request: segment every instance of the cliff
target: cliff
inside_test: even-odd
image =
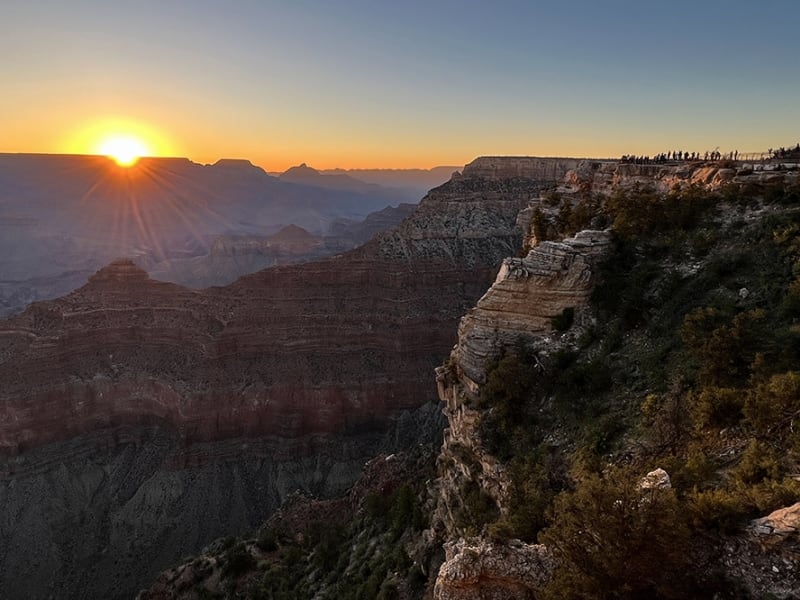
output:
[[[765,408],[747,409],[761,393],[752,387],[759,381],[794,381],[800,355],[774,349],[768,339],[792,328],[797,312],[787,312],[796,282],[786,269],[796,261],[796,203],[800,197],[800,173],[758,165],[644,165],[581,161],[539,165],[536,159],[481,158],[463,171],[500,179],[551,167],[564,174],[556,194],[533,201],[519,216],[526,235],[524,258],[505,258],[494,283],[460,322],[458,341],[445,365],[436,369],[438,390],[448,422],[438,463],[437,506],[430,532],[443,542],[445,561],[437,573],[433,597],[437,599],[572,597],[579,589],[602,598],[601,587],[625,597],[706,597],[735,590],[793,598],[797,581],[787,570],[797,563],[794,516],[800,491],[796,481],[797,461],[783,420],[763,422]],[[560,241],[541,239],[583,220],[626,224],[625,234],[586,230]],[[686,332],[701,313],[721,319],[692,339]],[[748,334],[725,324],[745,317],[761,320]],[[728,385],[738,398],[724,408],[714,387]],[[725,353],[720,344],[737,334],[735,358]],[[674,489],[666,472],[655,467],[663,462],[676,474]],[[613,510],[630,502],[624,518],[617,521]],[[752,474],[754,459],[773,469]],[[719,359],[738,367],[707,366]],[[754,521],[741,533],[753,515],[773,513]],[[662,480],[655,492],[649,478]]]
[[[462,382],[474,391],[477,385],[485,382],[485,367],[498,357],[503,348],[511,347],[520,336],[543,336],[553,331],[552,319],[567,309],[576,311],[578,322],[582,321],[594,280],[593,272],[610,240],[610,231],[584,231],[560,242],[546,241],[535,247],[523,258],[505,258],[494,283],[459,325],[459,343],[451,356],[461,374]]]
[[[506,258],[494,283],[459,324],[459,338],[447,365],[436,370],[438,390],[448,422],[440,455],[439,501],[433,527],[441,529],[445,540],[446,560],[436,580],[435,597],[444,600],[490,597],[525,598],[539,590],[549,577],[554,561],[545,547],[516,542],[511,547],[478,538],[473,507],[468,506],[470,490],[482,494],[504,514],[507,510],[511,479],[502,463],[487,449],[480,431],[484,411],[479,402],[482,385],[486,383],[488,368],[508,349],[526,343],[551,352],[565,344],[552,338],[566,337],[555,330],[552,320],[566,309],[576,311],[576,325],[567,337],[574,340],[591,321],[589,295],[597,278],[597,270],[610,242],[610,233],[606,231],[584,231],[561,242],[545,242],[535,247],[523,258]]]
[[[563,181],[568,172],[577,168],[585,161],[574,158],[550,158],[528,157],[496,156],[494,157],[479,157],[464,167],[463,173],[464,177],[478,177],[496,181],[520,178],[527,178],[541,180]],[[617,163],[609,162],[612,166]]]
[[[708,273],[727,273],[717,262],[736,251],[736,231],[752,242],[764,215],[777,219],[783,210],[762,200],[763,195],[790,193],[796,173],[781,175],[782,190],[769,188],[762,172],[740,183],[754,195],[737,200],[738,188],[726,188],[718,165],[686,170],[684,165],[649,172],[650,166],[581,161],[553,167],[565,175],[557,195],[530,196],[520,176],[552,167],[539,159],[492,158],[476,160],[482,177],[473,177],[469,166],[442,190],[433,190],[419,212],[432,211],[425,222],[407,223],[378,242],[381,255],[412,264],[422,257],[474,260],[480,255],[471,240],[494,227],[485,212],[486,204],[501,198],[518,198],[523,209],[515,219],[525,236],[526,256],[504,259],[492,285],[461,320],[457,343],[445,365],[435,370],[438,390],[448,424],[437,463],[438,479],[430,481],[427,469],[404,473],[408,494],[396,495],[377,483],[362,508],[350,514],[345,498],[334,512],[314,502],[292,505],[292,521],[277,539],[272,535],[216,547],[162,575],[147,597],[184,598],[225,589],[258,595],[282,590],[297,597],[335,598],[392,597],[448,599],[574,597],[552,591],[565,567],[578,578],[587,564],[613,578],[607,590],[633,589],[631,597],[652,597],[668,586],[700,585],[680,590],[684,597],[708,597],[718,590],[717,569],[762,591],[783,592],[794,585],[781,563],[792,552],[795,506],[752,523],[750,538],[724,537],[719,555],[706,530],[687,546],[685,517],[709,518],[698,513],[699,496],[687,501],[686,471],[672,469],[686,457],[670,456],[670,474],[649,464],[666,457],[652,453],[653,441],[684,422],[674,412],[634,427],[639,415],[673,406],[674,392],[651,380],[653,365],[681,365],[673,338],[665,342],[666,321],[678,309],[682,315],[709,297],[744,303],[765,300],[753,278],[764,268],[772,275],[780,261],[772,260],[720,282]],[[604,229],[586,229],[587,224],[613,222],[629,209],[647,232],[634,250]],[[712,433],[721,460],[740,461],[743,444],[735,430]],[[585,564],[569,563],[563,546],[576,539]],[[251,565],[233,574],[225,564],[243,552]],[[334,533],[313,534],[315,516],[335,525]],[[675,214],[670,203],[690,206],[674,224],[664,219]],[[638,202],[605,201],[632,190]],[[420,532],[420,516],[434,513],[429,529]],[[756,545],[781,547],[780,554],[760,553]],[[453,243],[443,243],[454,226],[462,236]],[[784,481],[769,480],[770,489],[791,490]],[[572,228],[577,234],[551,239],[554,234]],[[450,202],[454,189],[464,201],[456,206]],[[688,557],[705,568],[692,570],[685,562]],[[728,470],[720,477],[734,480],[739,475]],[[688,577],[675,578],[676,564]],[[576,525],[588,534],[573,535]],[[586,590],[605,589],[592,582]],[[703,180],[700,192],[691,183]]]

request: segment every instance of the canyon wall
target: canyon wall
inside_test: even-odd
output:
[[[227,287],[193,290],[153,280],[128,259],[117,260],[95,274],[85,286],[60,299],[32,304],[24,313],[0,323],[0,515],[0,596],[12,598],[70,597],[129,597],[161,570],[216,537],[255,528],[294,489],[323,496],[341,492],[356,479],[361,466],[369,457],[430,439],[442,429],[430,375],[454,343],[458,319],[489,286],[503,257],[513,254],[522,242],[517,213],[555,180],[517,176],[512,182],[463,174],[429,193],[409,219],[354,251],[320,262],[272,268],[242,278]]]

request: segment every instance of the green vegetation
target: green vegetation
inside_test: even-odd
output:
[[[365,498],[363,512],[351,521],[341,525],[319,522],[311,523],[304,536],[290,537],[268,529],[260,533],[258,540],[259,547],[266,546],[274,556],[250,574],[250,581],[242,591],[249,598],[257,600],[284,600],[310,597],[349,600],[372,598],[387,600],[398,598],[401,589],[420,596],[427,582],[419,565],[407,554],[406,545],[429,524],[421,505],[422,489],[403,482],[388,494],[372,493]]]
[[[800,484],[788,475],[797,472],[800,457],[800,187],[774,186],[728,187],[716,193],[694,187],[664,195],[642,188],[616,194],[602,207],[594,207],[614,224],[612,247],[591,300],[598,322],[575,346],[536,356],[520,343],[490,368],[481,398],[481,434],[488,449],[507,465],[513,479],[507,514],[488,526],[493,537],[548,542],[562,561],[547,595],[554,598],[711,597],[728,589],[729,583],[686,564],[689,540],[738,531],[749,519],[800,500]],[[637,481],[655,467],[664,467],[671,476],[673,489],[642,494]],[[550,236],[575,215],[574,203],[557,218],[533,214],[533,227]],[[573,320],[565,313],[552,320],[555,330],[569,330]],[[567,206],[560,197],[551,203]]]
[[[612,468],[601,475],[592,473],[586,476],[574,490],[563,493],[555,499],[553,525],[542,534],[541,539],[560,557],[561,563],[547,591],[547,597],[555,599],[568,598],[665,598],[685,596],[683,573],[688,562],[689,529],[673,491],[669,489],[640,490],[636,473],[633,469]]]
[[[600,211],[601,201],[598,197],[586,196],[576,201],[564,198],[554,192],[545,196],[544,202],[545,210],[538,206],[533,209],[531,216],[530,229],[537,241],[560,240],[573,235],[579,231],[590,228],[592,226],[601,228],[607,226],[607,218]],[[555,214],[552,218],[548,218],[547,212]]]

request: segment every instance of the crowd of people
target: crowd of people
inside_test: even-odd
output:
[[[793,149],[792,147],[786,148],[782,147],[776,150],[770,148],[768,151],[770,158],[781,159],[800,159],[800,142]]]
[[[658,154],[653,157],[649,156],[625,155],[621,156],[621,162],[640,164],[658,164],[670,162],[701,161],[738,160],[740,154],[738,150],[723,154],[717,150],[711,151],[707,151],[702,154],[699,152],[680,151],[671,151]]]
[[[658,164],[680,162],[733,160],[737,161],[740,157],[739,150],[723,153],[715,149],[704,153],[683,151],[683,150],[663,152],[654,156],[644,155],[624,155],[620,158],[622,163],[647,164]],[[800,142],[794,147],[774,149],[770,148],[766,153],[762,153],[761,159],[771,160],[775,159],[786,160],[800,160]],[[754,156],[750,153],[749,157]]]

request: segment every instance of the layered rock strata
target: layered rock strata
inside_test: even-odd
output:
[[[524,258],[505,258],[494,284],[459,324],[459,342],[452,356],[461,372],[460,379],[473,392],[477,391],[477,386],[485,381],[485,367],[505,348],[512,346],[520,336],[529,337],[541,336],[553,331],[552,319],[566,309],[573,309],[580,323],[595,280],[594,276],[598,260],[604,253],[610,241],[610,231],[584,231],[560,242],[545,241],[535,247]]]
[[[510,156],[485,156],[476,159],[464,167],[463,173],[464,177],[478,177],[491,180],[512,180],[516,178],[526,178],[540,180],[562,181],[569,172],[576,169],[587,161],[577,158],[553,158]],[[617,164],[610,161],[594,161],[599,163]]]
[[[197,443],[185,448],[164,427],[136,425],[102,429],[65,441],[38,447],[3,464],[13,472],[0,475],[0,597],[9,599],[80,598],[129,599],[156,578],[158,573],[217,538],[251,533],[281,505],[284,499],[300,491],[310,497],[330,497],[344,493],[361,474],[366,457],[431,442],[441,424],[439,409],[430,403],[397,419],[386,431],[361,432],[358,436],[344,434],[312,435],[291,439],[274,436]]]
[[[488,287],[502,258],[514,252],[522,238],[515,221],[519,210],[555,181],[520,177],[507,181],[463,175],[429,193],[409,219],[361,248],[326,261],[267,269],[225,287],[195,290],[152,280],[129,260],[116,261],[93,276],[88,284],[62,299],[34,304],[25,313],[0,323],[0,452],[0,514],[10,515],[0,523],[0,595],[11,598],[39,598],[58,588],[66,599],[90,588],[105,597],[128,597],[158,571],[219,535],[255,526],[293,489],[325,495],[339,492],[355,480],[360,465],[379,451],[393,451],[438,431],[437,420],[426,412],[435,393],[429,375],[453,343],[457,320]],[[120,429],[161,441],[109,443]]]
[[[414,215],[393,231],[379,236],[363,248],[330,260],[270,269],[243,278],[228,287],[198,291],[152,280],[130,261],[118,260],[91,277],[87,285],[62,299],[35,304],[23,314],[0,324],[0,375],[5,385],[0,394],[0,448],[8,454],[105,426],[156,421],[173,428],[183,443],[264,434],[288,437],[363,427],[423,402],[432,395],[427,373],[451,344],[456,320],[484,291],[502,257],[513,252],[521,238],[514,221],[519,210],[544,187],[540,181],[518,180],[510,192],[499,183],[475,178],[462,178],[432,191]]]

